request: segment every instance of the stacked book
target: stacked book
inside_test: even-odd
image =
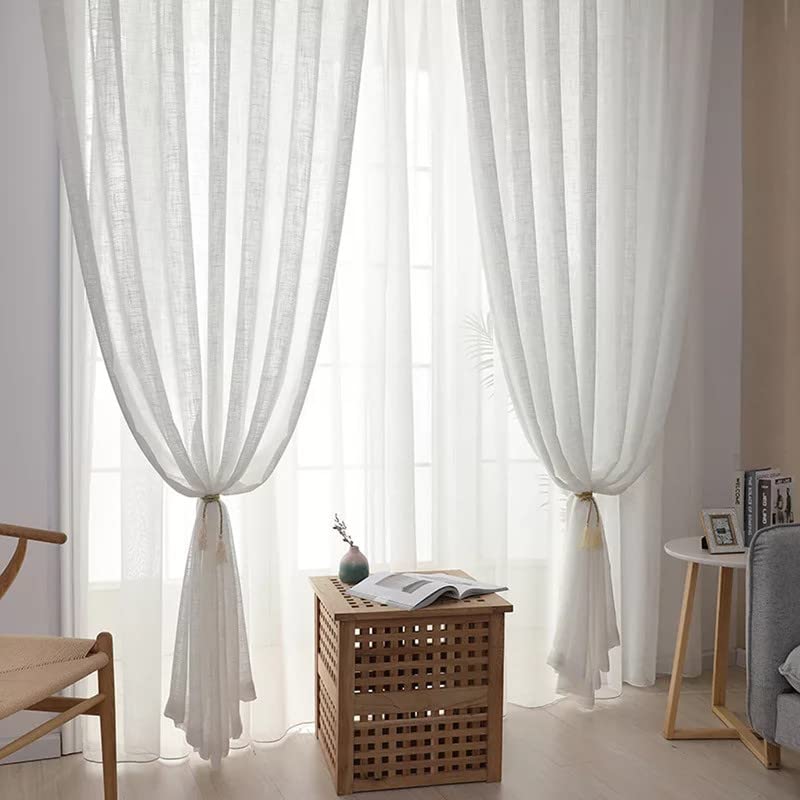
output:
[[[763,528],[775,525],[793,523],[793,477],[782,474],[779,469],[769,467],[737,472],[734,487],[734,504],[739,520],[740,528],[743,532],[745,546],[749,546],[754,534]]]

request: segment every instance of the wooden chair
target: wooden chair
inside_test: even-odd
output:
[[[58,714],[0,749],[0,761],[81,714],[98,716],[100,721],[105,800],[117,800],[115,705],[112,636],[104,631],[94,640],[32,636],[0,636],[0,720],[22,710],[49,712]],[[61,533],[0,524],[0,536],[17,538],[16,548],[6,568],[0,575],[0,599],[6,593],[21,568],[29,541],[63,544],[68,537]],[[69,698],[54,695],[95,672],[98,676],[98,693],[88,698]]]

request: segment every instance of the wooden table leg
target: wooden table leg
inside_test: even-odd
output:
[[[780,767],[780,747],[764,740],[759,736],[733,712],[726,707],[726,695],[729,660],[729,645],[734,569],[722,567],[719,573],[713,674],[712,679],[712,711],[730,729],[737,731],[741,740],[768,770]]]
[[[699,569],[699,563],[688,561],[681,612],[679,623],[670,684],[663,734],[665,738],[670,739],[675,738],[675,726],[678,710],[685,658],[688,645],[690,626]]]
[[[677,729],[676,724],[682,679],[699,568],[699,563],[688,562],[686,579],[663,732],[666,739],[739,739],[759,760],[768,770],[780,767],[780,747],[762,739],[745,723],[725,706],[728,672],[731,607],[732,608],[733,568],[720,567],[718,587],[714,659],[712,679],[712,712],[725,724],[725,728]]]
[[[780,765],[780,747],[763,739],[733,712],[724,706],[713,706],[713,713],[727,726],[727,730],[735,732],[740,740],[767,769],[778,769]]]
[[[712,706],[725,706],[728,674],[730,626],[733,582],[733,568],[721,567],[719,571],[713,668],[712,677]]]

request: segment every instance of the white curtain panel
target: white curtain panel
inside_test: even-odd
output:
[[[219,496],[251,491],[270,477],[295,428],[316,359],[331,292],[347,186],[366,17],[366,0],[337,3],[212,0],[206,4],[173,0],[137,4],[108,0],[86,4],[73,0],[42,0],[41,9],[64,177],[88,300],[111,385],[136,443],[163,480],[180,494],[200,498],[187,560],[176,633],[171,690],[165,711],[201,755],[216,764],[243,730],[238,703],[255,699],[238,570],[228,511]],[[78,31],[86,33],[86,47],[72,48]],[[136,498],[129,498],[129,513],[136,513]]]
[[[505,0],[459,0],[458,9],[476,199],[486,276],[502,359],[514,406],[528,441],[557,485],[571,492],[565,529],[565,557],[554,642],[547,661],[559,674],[559,691],[574,693],[590,706],[610,666],[609,651],[620,643],[608,556],[596,495],[618,495],[630,487],[652,460],[669,407],[685,326],[690,269],[694,258],[705,130],[713,9],[712,0],[654,0],[644,3],[615,0]],[[639,535],[652,536],[645,525]]]

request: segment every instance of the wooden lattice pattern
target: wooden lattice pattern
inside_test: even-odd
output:
[[[318,653],[321,666],[327,670],[331,682],[335,685],[337,681],[338,635],[338,626],[323,604],[319,604],[319,611],[317,624],[318,636]]]
[[[353,770],[354,784],[357,788],[362,781],[383,781],[393,779],[437,778],[436,783],[463,776],[473,780],[485,780],[487,765],[487,706],[473,708],[439,709],[403,714],[368,715],[367,721],[355,720]]]
[[[512,607],[497,595],[439,604],[409,613],[346,595],[346,587],[337,578],[315,578],[317,657],[317,729],[322,751],[340,794],[358,791],[472,781],[499,780],[502,748],[502,668],[504,612]]]
[[[323,683],[318,686],[318,720],[317,733],[325,760],[332,774],[336,775],[336,739],[337,725],[334,701],[329,696]]]
[[[354,716],[353,772],[354,786],[363,781],[434,777],[440,778],[471,772],[474,779],[485,779],[487,747],[487,710],[486,706],[450,708],[442,704],[443,695],[436,690],[489,685],[489,617],[445,622],[419,619],[425,612],[419,612],[405,623],[354,628],[355,660],[354,693],[371,695],[394,692],[425,692],[421,711],[359,715]]]
[[[468,621],[416,623],[407,625],[375,626],[355,629],[355,692],[383,692],[428,689],[439,689],[488,684],[489,652],[489,617]]]
[[[348,587],[337,578],[331,578],[330,581],[332,585],[348,605],[353,609],[361,609],[381,607],[386,608],[385,604],[376,603],[347,594]]]

